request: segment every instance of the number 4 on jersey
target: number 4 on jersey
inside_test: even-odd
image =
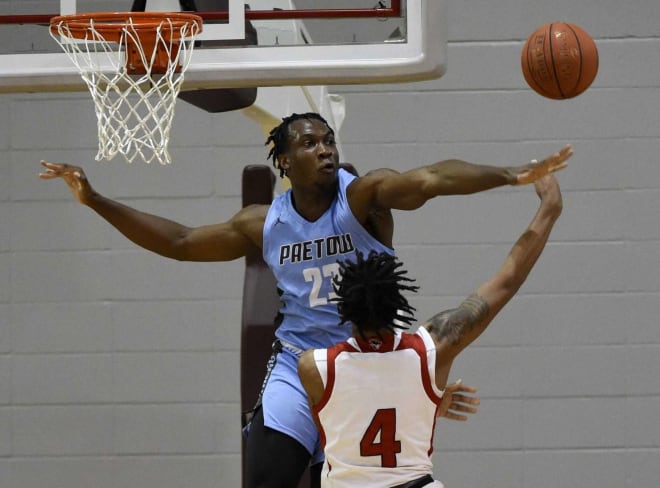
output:
[[[373,456],[381,456],[381,467],[397,467],[396,453],[401,452],[401,442],[395,439],[396,433],[396,409],[391,408],[389,409],[379,409],[375,414],[371,422],[365,432],[360,442],[360,455],[364,457]]]

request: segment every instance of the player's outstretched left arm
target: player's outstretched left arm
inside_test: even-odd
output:
[[[533,183],[544,176],[559,171],[567,166],[567,160],[574,154],[571,144],[566,146],[542,160],[516,166],[501,167],[475,164],[455,159],[440,162],[401,173],[392,170],[384,171],[373,171],[354,181],[348,188],[348,196],[351,207],[358,218],[373,210],[382,209],[415,210],[432,198],[443,195],[471,194],[506,185],[523,185]]]

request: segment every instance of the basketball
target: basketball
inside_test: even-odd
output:
[[[590,35],[580,27],[572,23],[557,22],[546,24],[535,30],[528,38],[524,45],[521,55],[522,72],[528,85],[539,94],[545,97],[557,100],[574,98],[584,92],[592,83],[597,75],[598,67],[598,52],[594,41]]]

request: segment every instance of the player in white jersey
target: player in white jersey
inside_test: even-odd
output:
[[[436,417],[448,407],[442,398],[453,360],[462,350],[479,336],[502,308],[515,294],[526,279],[537,260],[562,209],[561,193],[556,178],[550,174],[535,183],[540,205],[532,221],[513,246],[501,269],[456,308],[438,313],[413,334],[400,332],[412,323],[414,310],[402,292],[417,290],[395,257],[387,253],[372,251],[367,258],[358,252],[356,261],[340,261],[340,275],[335,280],[338,309],[343,323],[352,324],[352,338],[331,348],[305,351],[298,363],[298,370],[320,432],[326,460],[322,471],[321,486],[325,488],[395,488],[442,487],[432,476],[433,437]]]

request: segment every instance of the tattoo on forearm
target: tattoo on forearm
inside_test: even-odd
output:
[[[473,294],[463,301],[459,307],[454,309],[448,310],[437,314],[430,319],[426,327],[429,332],[437,336],[438,338],[446,340],[455,345],[459,343],[464,334],[468,332],[482,322],[487,316],[489,312],[489,305],[484,299],[475,294]]]

